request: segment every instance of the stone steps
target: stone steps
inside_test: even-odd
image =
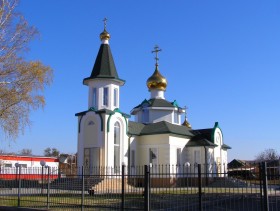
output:
[[[105,178],[96,185],[92,187],[95,193],[121,193],[122,189],[122,179],[120,178]],[[134,188],[136,187],[130,185],[127,183],[127,179],[125,179],[124,182],[124,187],[125,191],[133,192],[133,191],[137,192],[137,188]]]

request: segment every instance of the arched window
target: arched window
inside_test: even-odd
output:
[[[91,119],[88,123],[88,125],[94,125],[95,124]]]
[[[117,107],[118,105],[118,90],[116,87],[114,90],[114,106]]]
[[[93,88],[92,101],[92,105],[95,109],[97,106],[97,89],[95,88]]]
[[[114,165],[115,173],[117,173],[116,170],[120,168],[120,125],[117,121],[114,125]]]

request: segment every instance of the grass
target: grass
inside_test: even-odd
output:
[[[114,194],[108,195],[109,194],[105,195],[101,195],[91,196],[85,195],[83,204],[86,206],[91,206],[95,205],[102,206],[107,206],[113,204],[120,204],[121,202],[121,195],[119,194]],[[50,207],[59,207],[80,206],[82,201],[81,196],[81,195],[59,194],[60,195],[55,194],[57,195],[50,196],[49,203]],[[47,207],[47,196],[44,196],[33,195],[29,196],[21,196],[20,201],[20,206],[23,207]],[[18,197],[16,196],[7,196],[3,197],[4,196],[0,197],[2,207],[3,206],[18,206]],[[126,200],[143,200],[143,196],[139,194],[126,194],[125,196]]]
[[[211,193],[220,194],[228,193],[237,194],[241,193],[243,194],[260,193],[260,189],[256,188],[219,188],[205,187],[201,189],[204,194],[213,194]],[[198,188],[190,188],[188,189],[168,189],[162,190],[156,189],[153,191],[152,189],[152,193],[155,194],[197,194],[199,190]]]
[[[185,198],[197,198],[196,196],[198,193],[198,188],[152,188],[151,191],[152,197],[158,199],[164,197],[168,199],[168,200],[161,203],[174,202],[177,200]],[[87,194],[84,197],[84,203],[83,203],[85,207],[105,207],[109,208],[116,207],[120,207],[121,201],[121,194],[119,193],[111,194],[113,193],[107,193],[105,194],[98,194],[91,196]],[[81,194],[59,193],[61,194],[51,194],[49,200],[49,205],[52,210],[58,209],[69,208],[77,208],[81,206],[82,202]],[[224,188],[222,187],[218,188],[206,187],[202,188],[203,195],[208,194],[208,196],[228,195],[236,195],[259,194],[261,189],[257,188],[251,188],[247,187],[241,188]],[[47,208],[47,195],[22,195],[20,199],[20,207]],[[125,193],[125,203],[127,207],[131,207],[136,206],[140,207],[144,204],[144,199],[142,191],[137,193]],[[18,199],[16,195],[10,196],[0,196],[1,206],[18,206]],[[178,198],[179,194],[181,196]]]

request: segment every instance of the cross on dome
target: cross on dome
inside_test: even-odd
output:
[[[186,112],[187,112],[188,107],[186,106],[184,106],[185,112],[185,119],[183,123],[182,124],[183,126],[187,126],[186,127],[191,129],[192,126],[191,125],[187,120]]]
[[[167,82],[166,78],[161,75],[158,69],[158,62],[159,58],[158,57],[158,53],[163,50],[161,50],[158,45],[155,45],[154,49],[151,53],[155,53],[155,58],[156,62],[155,66],[155,70],[152,76],[148,78],[147,82],[146,83],[149,90],[152,94],[151,93],[151,98],[160,98],[164,99],[163,91],[165,91],[166,90]]]
[[[159,52],[163,50],[161,49],[160,49],[158,45],[155,45],[154,50],[153,49],[152,53],[155,53],[156,57],[155,56],[156,64],[158,64],[158,59],[159,61],[158,54]]]
[[[106,29],[107,25],[107,20],[109,20],[105,17],[103,20],[104,24],[104,29],[102,33],[100,34],[100,38],[103,44],[109,44],[109,42],[108,42],[110,38],[110,34],[108,33]]]
[[[108,19],[106,17],[103,19],[104,25],[104,30],[106,30],[107,22]]]
[[[184,111],[185,115],[185,119],[186,119],[186,115],[188,107],[186,106],[184,106],[185,112]]]

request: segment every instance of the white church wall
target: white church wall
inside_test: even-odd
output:
[[[216,168],[215,165],[214,149],[215,148],[211,148],[209,149],[208,150],[208,172],[211,173],[215,173],[216,170],[214,169]]]
[[[113,110],[120,107],[119,100],[119,84],[116,82],[105,80],[100,79],[96,79],[89,82],[88,108],[89,107],[94,107],[98,110],[102,109],[106,109]],[[104,105],[103,104],[103,88],[106,87],[108,88],[108,106]],[[93,88],[96,88],[96,100],[97,104],[95,107],[93,104]],[[117,89],[117,102],[116,106],[114,106],[114,89]]]
[[[172,115],[173,111],[171,110],[149,110],[149,122],[152,123],[163,121],[166,121],[172,123]]]
[[[129,145],[130,151],[130,164],[128,165],[133,166],[137,166],[138,164],[138,160],[137,155],[138,151],[137,148],[138,150],[137,143],[137,137],[132,136],[128,138],[130,139],[129,140],[130,146]]]
[[[80,122],[81,116],[79,116],[78,119],[78,135],[77,150],[77,163],[78,167],[84,166],[83,165],[83,157],[84,155],[83,151],[84,147],[83,138],[83,133],[81,132],[82,130],[79,124]],[[80,168],[78,169],[80,170]],[[80,173],[82,172],[78,172]]]
[[[170,159],[169,163],[172,165],[182,164],[187,161],[186,160],[184,152],[185,145],[187,144],[190,139],[189,138],[181,137],[171,136],[169,137],[170,151]],[[180,155],[177,154],[180,152]]]
[[[226,173],[227,171],[227,166],[228,162],[227,157],[227,150],[222,150],[223,156],[224,170]]]
[[[138,137],[137,138],[137,147],[138,145],[137,152],[137,157],[138,165],[148,165],[150,162],[149,157],[150,159],[149,150],[152,149],[156,149],[157,153],[157,157],[156,164],[159,165],[163,164],[167,164],[169,160],[169,141],[168,134],[161,134],[159,135],[149,135]]]
[[[172,123],[175,124],[180,125],[181,123],[181,113],[178,112],[178,108],[177,107],[174,111],[173,109],[172,116]]]
[[[90,166],[97,166],[101,165],[100,160],[101,160],[101,156],[102,140],[103,138],[101,128],[101,121],[99,116],[94,113],[96,112],[89,112],[84,115],[85,116],[80,116],[78,119],[78,123],[80,131],[78,134],[78,151],[77,162],[79,167],[84,166],[85,166],[84,160],[85,158],[85,149],[87,149],[88,156],[88,160],[87,164]]]
[[[84,148],[99,147],[101,147],[101,143],[100,134],[101,134],[100,127],[100,122],[99,117],[96,116],[96,114],[92,115],[87,115],[86,119],[83,121],[84,135]],[[91,113],[93,113],[92,111]]]
[[[214,134],[214,141],[216,145],[218,145],[214,150],[214,162],[218,167],[218,173],[222,173],[224,172],[224,168],[221,167],[221,165],[224,165],[224,156],[222,152],[223,151],[221,147],[223,143],[223,138],[222,133],[220,129],[221,128],[216,128]]]
[[[107,159],[107,166],[114,166],[114,145],[115,147],[114,140],[114,127],[116,122],[118,122],[120,125],[120,147],[119,145],[120,155],[119,160],[117,163],[120,165],[124,164],[127,165],[128,163],[128,137],[126,134],[126,123],[124,118],[121,114],[116,112],[116,113],[111,116],[110,120],[109,119],[106,121],[110,121],[109,123],[109,127],[106,131],[110,130],[109,131],[107,134],[107,147],[106,151],[107,151],[106,155]]]

